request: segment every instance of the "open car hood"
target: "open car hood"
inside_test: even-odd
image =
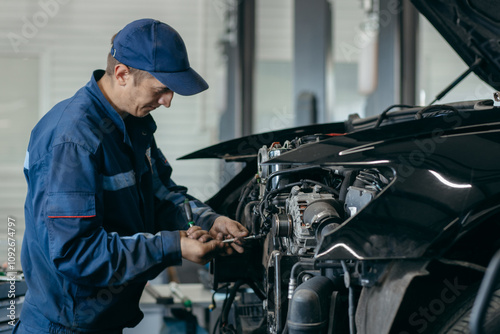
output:
[[[430,22],[454,49],[470,68],[478,59],[482,59],[474,71],[480,78],[495,89],[500,91],[500,1],[492,0],[411,0],[415,6]]]
[[[453,48],[469,67],[474,67],[472,71],[493,88],[500,91],[500,1],[496,0],[410,0],[414,5],[431,23]],[[318,124],[252,135],[223,142],[202,149],[177,159],[217,158],[232,161],[244,161],[255,158],[259,149],[264,145],[269,145],[274,141],[281,142],[295,137],[320,133],[350,133],[353,129],[346,123]],[[331,139],[329,143],[338,143],[346,140],[345,146],[339,148],[346,149],[353,146],[360,146],[362,142],[356,142],[359,138],[355,139],[348,137],[340,139]],[[304,158],[313,159],[308,148],[296,153],[299,160]],[[283,161],[287,158],[292,158],[292,154],[288,154],[281,157]],[[367,118],[369,125],[363,128],[372,127],[371,119]],[[453,104],[457,109],[462,109],[461,106]],[[357,125],[358,130],[364,127],[361,125]]]
[[[219,143],[202,149],[178,158],[180,160],[207,158],[213,158],[224,159],[230,161],[244,161],[248,159],[256,158],[258,150],[264,145],[269,145],[273,142],[283,142],[298,136],[303,136],[321,133],[340,134],[346,132],[346,127],[344,122],[335,123],[317,124],[292,128],[263,133],[256,134],[234,139]]]

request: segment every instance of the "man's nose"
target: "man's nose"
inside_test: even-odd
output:
[[[173,99],[174,93],[173,91],[169,91],[161,95],[161,96],[158,101],[158,103],[168,108],[170,107],[172,99]]]

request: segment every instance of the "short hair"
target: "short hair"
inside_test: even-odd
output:
[[[138,85],[144,79],[152,76],[149,72],[131,67],[120,62],[115,58],[113,56],[111,53],[108,53],[107,61],[106,74],[111,77],[113,76],[115,67],[116,65],[121,64],[125,65],[129,70],[129,72],[134,78],[134,85]],[[117,34],[114,34],[111,39],[111,45],[113,45],[114,40]]]

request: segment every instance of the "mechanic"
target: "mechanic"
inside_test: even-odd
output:
[[[139,308],[139,300],[146,282],[154,278],[168,266],[180,265],[183,258],[202,265],[219,253],[243,252],[241,241],[227,245],[221,242],[222,238],[243,237],[249,233],[241,224],[221,215],[186,193],[186,188],[176,185],[171,179],[171,167],[157,146],[153,134],[157,128],[150,112],[160,106],[170,107],[174,92],[183,95],[194,95],[209,88],[204,79],[190,67],[184,42],[176,31],[165,23],[150,19],[142,19],[128,24],[113,38],[106,71],[96,70],[87,84],[72,97],[59,103],[42,118],[32,131],[24,166],[28,188],[25,210],[26,226],[22,251],[22,265],[28,288],[22,311],[13,333],[122,333],[123,328],[136,326],[144,316]],[[183,201],[188,198],[196,226],[189,227]]]

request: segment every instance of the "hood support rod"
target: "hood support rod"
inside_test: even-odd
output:
[[[435,98],[429,105],[433,104],[437,101],[441,99],[451,90],[470,74],[473,71],[479,66],[482,61],[482,58],[477,58],[471,66],[462,74],[454,81],[441,92]]]

